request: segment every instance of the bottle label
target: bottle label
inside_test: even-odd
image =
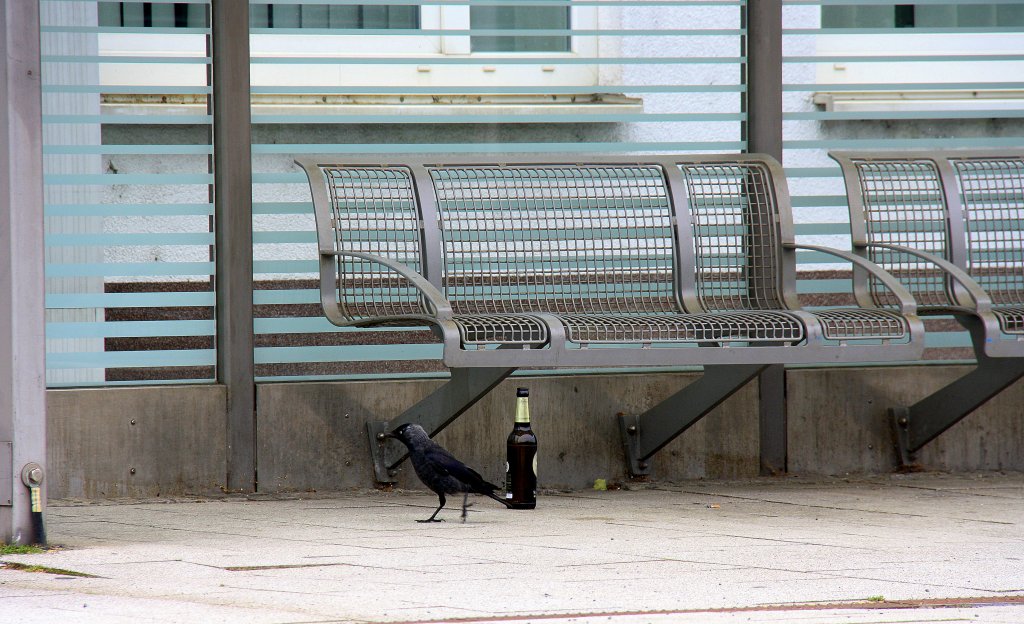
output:
[[[515,418],[515,423],[530,423],[530,418],[529,405],[527,397],[519,397],[517,400]]]

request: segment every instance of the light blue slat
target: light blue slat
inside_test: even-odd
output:
[[[43,115],[43,124],[119,124],[128,125],[132,124],[151,125],[155,124],[178,125],[209,125],[212,121],[212,116],[201,114],[185,114],[177,115],[167,114],[163,115],[149,114],[118,115],[112,114],[88,115],[64,114],[62,115]]]
[[[924,120],[933,119],[980,119],[1003,118],[1024,118],[1024,109],[1018,110],[995,109],[987,110],[936,110],[928,109],[912,111],[869,111],[847,112],[831,112],[823,111],[815,112],[783,113],[783,119],[787,121],[794,120],[859,120],[920,119]]]
[[[979,54],[963,53],[965,54],[901,55],[883,56],[859,55],[783,56],[783,63],[848,63],[871,62],[877,63],[900,62],[951,62],[956,61],[969,62],[1014,61],[1024,59],[1024,54],[1019,53],[1005,54]]]
[[[215,322],[211,320],[176,320],[174,321],[157,321],[75,322],[50,322],[46,324],[46,339],[54,339],[137,337],[188,336],[209,336],[215,334]]]
[[[255,349],[255,364],[334,362],[386,361],[412,361],[441,359],[443,350],[441,344],[409,344],[407,345],[363,345],[308,347],[259,347]]]
[[[820,91],[832,92],[839,91],[905,91],[928,90],[964,90],[987,89],[1013,89],[1024,88],[1024,83],[1019,82],[994,82],[976,83],[941,82],[923,83],[919,82],[911,83],[845,83],[841,84],[819,83],[783,84],[783,91],[797,92]]]
[[[100,154],[105,155],[128,154],[140,154],[147,155],[164,154],[187,155],[205,155],[212,154],[212,146],[199,144],[129,145],[113,145],[109,144],[97,145],[43,145],[43,155],[62,154]]]
[[[833,294],[852,293],[852,285],[850,279],[801,279],[798,277],[796,284],[798,294]]]
[[[1017,147],[1024,141],[1024,137],[972,137],[962,138],[940,137],[926,137],[914,139],[844,139],[784,140],[783,144],[785,149],[819,149],[852,148],[883,150],[908,149],[947,149],[953,147],[972,147],[976,148],[995,147]]]
[[[209,378],[191,378],[177,379],[109,380],[101,381],[51,382],[46,383],[48,388],[102,387],[156,385],[163,386],[172,385],[176,386],[195,385],[211,385],[217,383],[216,379]]]
[[[41,63],[70,63],[93,64],[210,64],[210,57],[188,56],[170,56],[88,55],[41,55]]]
[[[590,123],[664,123],[668,122],[683,123],[745,121],[747,115],[740,113],[667,114],[631,113],[586,113],[579,115],[568,115],[563,113],[541,114],[532,113],[513,117],[502,114],[424,115],[402,115],[384,114],[378,115],[356,114],[317,115],[301,114],[280,115],[276,114],[252,114],[252,123],[296,123],[307,124],[311,123],[392,124],[486,124],[509,123],[572,123],[577,124],[583,121]]]
[[[128,246],[151,245],[180,246],[206,246],[214,244],[214,234],[209,232],[202,233],[172,232],[160,233],[114,233],[92,234],[85,233],[63,234],[49,234],[45,236],[45,243],[48,247],[53,246]]]
[[[172,307],[210,307],[215,305],[215,294],[211,292],[164,292],[146,293],[47,294],[45,298],[46,309],[85,309],[123,307],[127,308]]]
[[[45,205],[45,215],[49,217],[66,216],[208,216],[213,214],[213,204],[157,204],[77,204]],[[311,203],[308,212],[312,214]]]
[[[256,244],[273,244],[296,243],[317,243],[316,232],[298,231],[286,231],[284,232],[254,232],[252,241]],[[368,233],[367,238],[371,237]]]
[[[319,64],[336,65],[454,65],[461,66],[490,65],[627,65],[631,66],[657,64],[686,65],[715,64],[738,64],[746,59],[741,56],[686,56],[604,57],[548,56],[531,54],[527,56],[513,55],[502,56],[494,55],[483,55],[471,57],[457,56],[451,57],[437,56],[415,57],[409,56],[351,57],[340,59],[336,56],[319,57],[315,56],[285,57],[260,56],[252,59],[253,65],[315,65]]]
[[[443,86],[429,87],[401,86],[390,87],[374,86],[356,86],[314,85],[294,87],[280,86],[252,87],[251,94],[307,94],[311,92],[327,95],[333,94],[352,95],[364,94],[437,95],[538,94],[543,95],[588,93],[593,94],[642,93],[738,93],[745,92],[745,86],[741,84],[721,84],[717,85],[695,84],[681,85],[632,85],[624,86],[604,85],[600,87],[588,86],[467,86],[447,87]]]
[[[42,93],[105,93],[128,94],[155,94],[159,95],[172,94],[204,94],[208,95],[212,93],[212,87],[199,85],[178,86],[168,85],[83,85],[45,84],[41,87]]]
[[[972,26],[942,27],[921,27],[915,26],[912,31],[890,27],[868,28],[783,28],[782,32],[784,36],[849,35],[899,35],[903,37],[912,37],[916,35],[947,34],[959,35],[966,34],[1005,33],[1016,33],[1021,31],[1016,27],[994,27]]]
[[[254,202],[253,207],[253,213],[260,215],[283,215],[287,214],[291,215],[298,214],[313,215],[313,207],[311,202]]]
[[[376,327],[372,328],[342,327],[333,325],[325,317],[290,317],[288,318],[255,318],[254,323],[254,331],[258,334],[297,333],[349,333],[370,331],[377,332],[393,332],[416,331],[418,327]],[[427,329],[428,325],[422,325],[423,329]]]
[[[213,274],[214,262],[155,262],[153,263],[89,263],[63,264],[51,263],[46,265],[45,271],[48,278],[57,277],[75,277],[134,276],[208,276]]]
[[[791,197],[791,203],[794,208],[813,207],[829,207],[836,206],[847,207],[847,200],[845,195],[825,196],[827,195],[804,195],[802,196],[795,196]]]
[[[434,37],[441,36],[454,37],[479,36],[483,37],[504,36],[556,37],[561,36],[596,37],[704,37],[739,36],[744,34],[744,30],[725,28],[687,29],[588,29],[566,28],[540,29],[511,28],[505,29],[415,29],[347,28],[251,28],[250,33],[254,35],[318,35],[364,37],[377,37],[381,36],[396,37]],[[977,29],[981,32],[1013,32],[1013,29]],[[957,29],[934,29],[955,31]],[[803,34],[798,28],[796,34]]]
[[[442,152],[447,153],[479,154],[498,153],[601,153],[631,151],[662,151],[666,152],[711,151],[731,152],[743,150],[747,145],[741,141],[721,141],[717,142],[654,142],[636,143],[614,142],[558,143],[482,143],[382,144],[256,144],[251,147],[254,154],[317,154],[332,153],[355,154],[375,153],[384,154],[429,154]],[[309,183],[305,175],[300,172],[295,174],[254,173],[254,182],[270,183],[295,182]]]
[[[72,353],[47,352],[47,369],[111,368],[190,366],[210,366],[215,364],[215,351],[211,349],[193,350],[133,351],[119,351]]]
[[[258,274],[265,273],[300,273],[315,274],[319,272],[319,265],[317,260],[268,260],[264,261],[254,261],[254,273]]]
[[[620,6],[624,7],[637,6],[680,7],[737,7],[744,6],[748,0],[516,0],[515,5],[548,7],[553,6]],[[430,0],[429,5],[464,6],[507,6],[510,0]],[[418,5],[427,4],[426,0],[386,0],[389,5]],[[346,6],[367,4],[367,0],[332,0],[332,4]],[[274,4],[308,4],[310,0],[275,0]],[[876,2],[879,0],[869,0],[869,2]],[[74,0],[59,0],[63,1],[76,1]],[[970,2],[977,0],[966,0]]]
[[[210,28],[160,27],[140,27],[88,26],[64,26],[44,25],[39,29],[43,33],[94,33],[158,35],[194,35],[199,34],[206,35],[210,34]]]
[[[258,289],[253,291],[253,300],[255,305],[282,304],[303,304],[320,303],[320,291],[315,289],[303,289],[269,290]]]
[[[119,174],[44,174],[44,183],[48,185],[152,185],[213,184],[213,174]]]

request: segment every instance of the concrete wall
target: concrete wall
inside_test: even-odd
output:
[[[225,447],[226,395],[224,386],[184,386],[50,390],[47,394],[49,493],[50,498],[76,498],[149,497],[186,494],[213,494],[221,491],[226,471]]]
[[[58,390],[48,392],[50,497],[97,498],[217,493],[221,490],[225,469],[224,388],[214,385]],[[542,487],[586,488],[597,478],[624,481],[624,461],[614,417],[617,412],[639,413],[693,380],[697,374],[613,374],[588,376],[517,378],[502,384],[437,437],[441,443],[499,484],[503,475],[505,435],[511,426],[515,386],[529,386],[534,426],[540,440],[539,475]],[[279,383],[259,385],[257,452],[260,492],[330,490],[373,486],[365,429],[367,419],[390,419],[440,384],[440,380],[330,383]],[[885,407],[915,401],[968,371],[966,366],[903,367],[791,370],[788,375],[790,473],[801,475],[890,472],[897,462]],[[754,477],[758,472],[757,389],[754,381],[654,457],[653,481]],[[1018,382],[921,451],[920,463],[936,471],[1024,470],[1024,382]],[[421,487],[407,468],[400,473],[400,487]]]

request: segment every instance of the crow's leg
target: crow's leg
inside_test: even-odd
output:
[[[468,502],[468,493],[464,493],[464,498],[461,517],[464,524],[467,519],[467,508],[473,505]]]
[[[443,519],[435,519],[440,510],[444,507],[446,503],[446,499],[443,493],[438,493],[439,501],[439,506],[434,512],[431,517],[425,520],[416,520],[420,523],[435,522],[443,522]]]

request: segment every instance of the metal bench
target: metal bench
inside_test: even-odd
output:
[[[1024,150],[991,150],[906,151],[877,153],[840,151],[829,153],[841,165],[848,195],[854,249],[901,280],[918,301],[921,315],[953,315],[970,333],[978,365],[972,372],[911,406],[891,408],[901,461],[909,465],[923,446],[1024,375]],[[890,300],[873,277],[861,272],[856,287],[867,290],[878,305]]]
[[[388,325],[431,326],[443,342],[443,360],[453,374],[450,382],[390,422],[371,422],[369,432],[377,479],[391,482],[402,453],[381,445],[379,433],[402,422],[418,422],[433,436],[519,367],[704,366],[704,377],[644,414],[619,416],[631,474],[648,474],[650,456],[771,364],[914,360],[923,352],[923,330],[910,292],[878,267],[854,253],[796,244],[786,181],[778,162],[761,155],[562,157],[523,160],[452,156],[331,156],[297,159],[309,177],[316,218],[321,268],[321,297],[325,314],[334,324],[366,327]],[[862,296],[857,307],[810,311],[801,308],[796,295],[796,250],[812,248],[853,264],[890,289],[893,297],[882,306]]]

